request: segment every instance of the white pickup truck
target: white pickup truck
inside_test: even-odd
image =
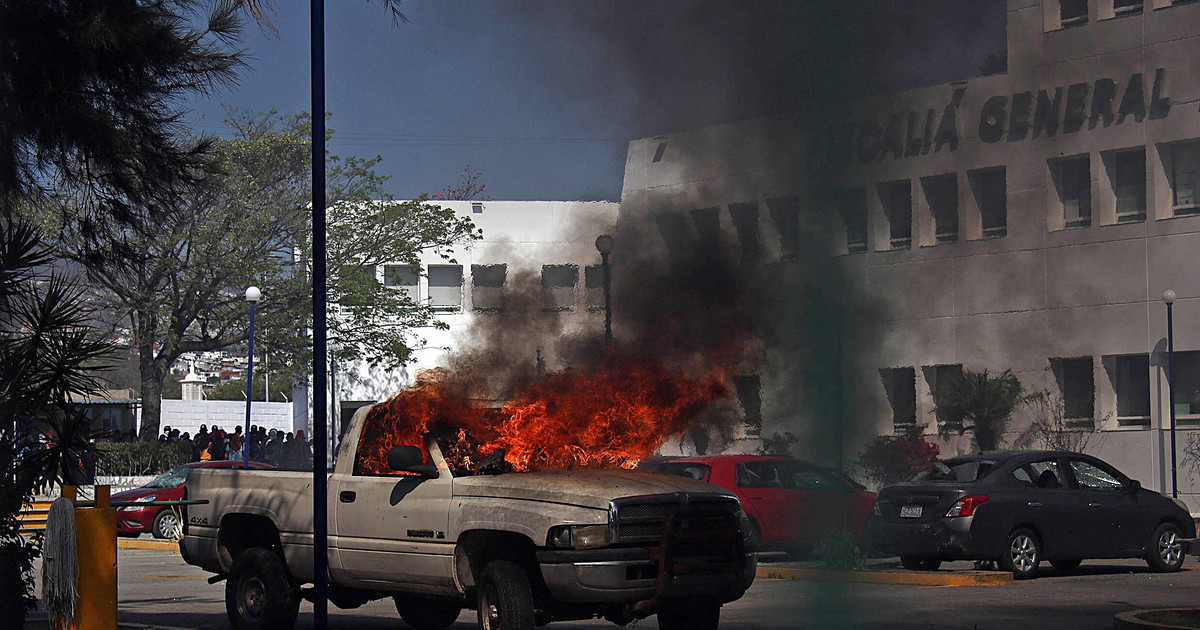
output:
[[[447,463],[439,440],[426,436],[423,446],[399,445],[387,451],[387,470],[365,474],[358,446],[369,408],[363,408],[350,423],[329,481],[328,539],[329,599],[337,607],[352,608],[378,598],[393,597],[401,619],[416,630],[441,630],[453,623],[464,609],[475,608],[482,629],[526,630],[553,621],[602,617],[620,625],[655,614],[663,630],[707,630],[718,626],[721,605],[740,598],[755,578],[756,560],[749,523],[735,496],[720,487],[692,479],[640,471],[586,469],[463,476]],[[310,472],[198,469],[190,471],[186,486],[189,499],[206,499],[209,503],[187,507],[181,550],[186,561],[226,579],[226,608],[234,629],[289,629],[295,622],[303,584],[313,582],[312,476]]]

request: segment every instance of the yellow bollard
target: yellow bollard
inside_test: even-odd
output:
[[[79,567],[78,594],[75,616],[69,625],[54,630],[116,630],[117,626],[116,509],[110,505],[110,486],[98,484],[95,488],[95,508],[75,508],[77,550]],[[76,488],[69,486],[63,486],[63,495],[74,500],[76,496]]]

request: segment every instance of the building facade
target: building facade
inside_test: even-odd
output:
[[[794,197],[803,207],[828,207],[830,247],[850,291],[873,305],[875,332],[841,348],[852,358],[840,397],[863,425],[843,447],[851,458],[863,438],[916,426],[937,434],[933,399],[939,381],[958,370],[1014,371],[1027,391],[1047,391],[1061,403],[1069,428],[1093,434],[1086,447],[1153,489],[1171,491],[1170,411],[1175,410],[1179,495],[1200,512],[1200,480],[1186,451],[1200,425],[1200,275],[1195,271],[1200,239],[1200,3],[1165,0],[1008,0],[1007,72],[865,99],[823,121],[751,121],[636,141],[630,144],[621,217],[675,208],[720,207],[727,224],[736,223],[737,204],[753,203],[762,209],[755,229],[773,249],[762,256],[785,256],[795,230],[770,212],[771,202]],[[1162,294],[1174,290],[1174,401],[1167,394],[1167,316]],[[1005,440],[1011,446],[1036,446],[1036,440],[1018,418]],[[771,377],[763,373],[763,431],[773,422]],[[817,174],[837,173],[834,191],[815,192]],[[943,453],[971,450],[969,441],[943,442]]]

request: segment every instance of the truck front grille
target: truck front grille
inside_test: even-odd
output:
[[[624,498],[613,501],[614,514],[615,540],[616,544],[660,544],[663,539],[667,520],[674,516],[674,530],[702,537],[707,533],[720,538],[726,531],[730,522],[736,524],[740,506],[735,498],[716,495],[701,495],[685,493]]]

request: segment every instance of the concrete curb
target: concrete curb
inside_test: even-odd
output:
[[[1196,628],[1200,618],[1200,609],[1190,608],[1179,608],[1175,609],[1136,610],[1119,613],[1115,616],[1113,626],[1114,630],[1174,630],[1190,628]]]
[[[145,540],[122,538],[117,538],[117,547],[123,549],[153,550],[160,551],[179,551],[179,543],[165,540]]]
[[[26,617],[24,626],[25,630],[51,630],[51,625],[45,612],[38,611],[30,614]],[[118,630],[190,630],[192,629],[152,624],[121,622],[119,620],[117,626]]]
[[[924,571],[920,572],[892,570],[840,571],[779,567],[758,566],[755,577],[762,579],[781,579],[819,581],[837,581],[882,584],[954,587],[967,586],[996,586],[1013,584],[1013,575],[1008,572],[978,571]]]

